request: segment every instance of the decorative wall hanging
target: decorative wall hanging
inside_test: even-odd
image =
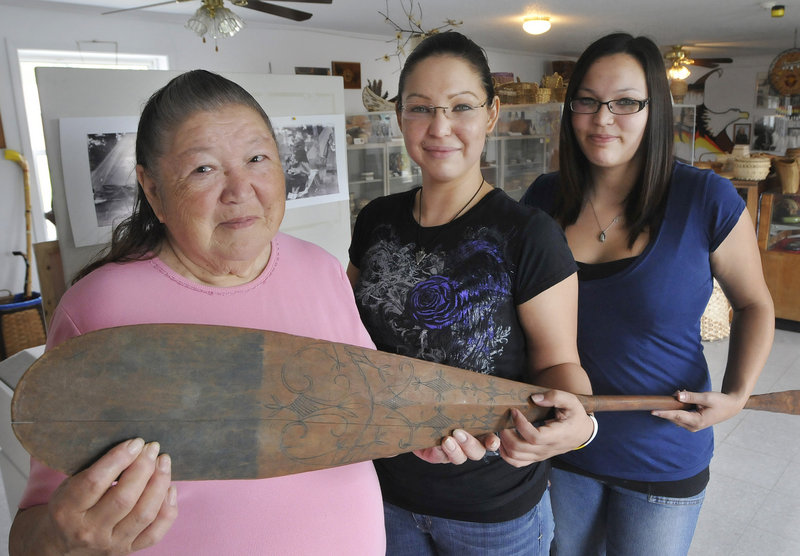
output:
[[[800,94],[800,48],[792,48],[781,53],[774,59],[770,66],[769,73],[770,84],[782,95],[786,96]]]
[[[406,55],[412,50],[425,38],[436,33],[462,25],[463,21],[452,19],[445,20],[444,24],[437,27],[426,29],[422,27],[422,11],[420,3],[409,0],[408,5],[401,0],[400,4],[406,19],[404,24],[398,24],[389,17],[388,0],[386,12],[378,12],[395,31],[395,38],[391,42],[395,42],[395,52],[378,58],[388,62],[392,56],[397,57],[401,66]]]

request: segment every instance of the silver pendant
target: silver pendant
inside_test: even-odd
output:
[[[602,243],[604,243],[606,240],[606,235],[604,231],[601,231],[598,237],[598,240]]]

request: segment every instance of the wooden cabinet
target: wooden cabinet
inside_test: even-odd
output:
[[[765,190],[765,181],[757,181],[734,179],[730,179],[736,189],[742,197],[745,202],[752,221],[757,230],[758,227],[758,221],[759,201],[761,193]]]
[[[800,321],[800,195],[788,195],[767,191],[761,195],[760,210],[758,224],[758,241],[765,279],[773,299],[776,318]]]

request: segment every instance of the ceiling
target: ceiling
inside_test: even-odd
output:
[[[598,0],[544,0],[533,3],[527,0],[413,0],[414,5],[421,8],[422,27],[427,30],[441,25],[448,19],[463,20],[459,29],[485,48],[557,56],[575,57],[593,40],[609,32],[620,31],[646,35],[663,47],[675,44],[686,44],[693,57],[732,57],[772,55],[797,46],[797,29],[800,25],[800,0],[783,0],[786,9],[784,18],[771,18],[768,6],[774,3],[755,0],[616,0],[609,2]],[[325,30],[360,36],[394,38],[394,29],[379,12],[385,13],[401,27],[408,28],[404,9],[412,0],[334,0],[330,5],[274,1],[275,4],[311,12],[314,17],[304,22],[296,22],[225,3],[227,7],[239,14],[251,28],[277,26],[288,28]],[[200,5],[201,0],[188,1],[103,16],[110,18],[158,18],[179,21],[189,18]],[[160,0],[43,0],[36,5],[60,4],[59,8],[98,14],[106,11],[152,4]],[[521,24],[525,15],[542,15],[551,17],[552,29],[544,35],[534,36],[522,32]]]

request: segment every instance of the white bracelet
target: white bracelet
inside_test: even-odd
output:
[[[581,445],[573,449],[573,451],[582,449],[589,445],[595,438],[597,434],[599,427],[597,420],[592,412],[587,414],[591,420],[593,424],[593,430],[591,435],[588,440]]]

